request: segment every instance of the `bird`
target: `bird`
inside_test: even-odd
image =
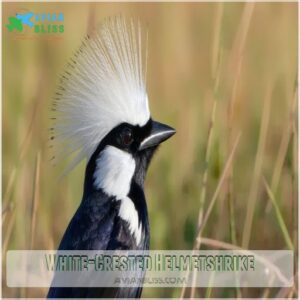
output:
[[[107,18],[89,35],[84,40],[67,67],[66,71],[62,76],[60,85],[53,104],[53,122],[50,139],[55,150],[54,160],[63,157],[72,157],[67,169],[67,173],[85,158],[87,162],[86,166],[82,199],[62,238],[58,250],[150,250],[150,233],[149,220],[144,188],[146,174],[153,156],[160,144],[175,134],[176,130],[172,127],[154,120],[150,113],[148,95],[146,90],[147,52],[148,37],[139,20],[122,16]],[[142,287],[112,287],[108,288],[68,287],[60,287],[50,286],[47,298],[83,298],[87,297],[126,298],[141,298]]]

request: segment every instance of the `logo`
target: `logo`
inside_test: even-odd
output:
[[[64,32],[64,13],[39,13],[27,12],[22,14],[18,13],[14,16],[8,17],[8,23],[6,26],[9,32],[31,33],[38,34],[60,34]]]

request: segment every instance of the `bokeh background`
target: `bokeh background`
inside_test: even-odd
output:
[[[69,221],[81,201],[85,161],[66,177],[60,178],[61,166],[52,167],[48,150],[50,106],[62,73],[68,60],[79,46],[84,36],[106,17],[121,14],[139,17],[149,30],[149,54],[147,84],[153,117],[177,128],[177,134],[159,149],[147,175],[146,189],[151,227],[151,249],[191,249],[199,246],[203,249],[222,249],[237,246],[248,249],[294,249],[297,256],[297,231],[298,165],[297,91],[298,37],[297,27],[298,11],[297,3],[76,3],[2,3],[2,43],[3,88],[2,95],[3,154],[2,187],[3,268],[5,272],[5,254],[8,249],[56,249]],[[47,34],[23,38],[6,29],[8,17],[25,11],[65,13],[64,32],[58,40]],[[269,297],[274,296],[291,297],[297,295],[297,287],[290,289],[179,289],[144,289],[143,297],[156,297],[203,296],[210,297]],[[3,276],[3,297],[44,297],[46,289],[9,289]],[[202,237],[199,244],[196,239],[197,235]]]

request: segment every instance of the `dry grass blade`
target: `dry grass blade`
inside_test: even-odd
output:
[[[195,242],[193,249],[193,252],[199,248],[201,244],[201,235],[204,228],[212,211],[214,205],[217,199],[222,186],[224,183],[228,171],[233,159],[238,144],[240,139],[241,134],[239,134],[236,139],[232,150],[228,158],[216,189],[214,193],[206,214],[205,214],[203,222],[198,230],[197,236]],[[181,291],[181,294],[180,299],[183,299],[185,294],[186,288],[186,286],[184,286]],[[193,273],[193,281],[195,281],[196,280],[195,273]],[[190,275],[188,271],[187,276]]]
[[[270,288],[265,288],[261,297],[261,299],[268,299],[270,294]]]
[[[254,172],[248,199],[247,204],[246,215],[244,227],[243,231],[242,248],[248,248],[250,240],[251,233],[254,213],[254,209],[255,209],[258,192],[261,171],[263,162],[263,158],[266,141],[270,112],[271,101],[272,89],[270,85],[267,90],[266,99],[265,97],[263,112],[261,119],[261,124],[258,145],[255,161]]]
[[[32,212],[31,210],[31,218],[30,237],[31,235],[30,244],[30,249],[33,249],[35,233],[36,221],[37,210],[39,198],[39,194],[40,176],[40,151],[37,155],[36,161],[35,176],[34,184],[33,189]]]
[[[221,73],[222,51],[219,49],[216,50],[216,48],[219,44],[217,38],[215,37],[213,49],[214,54],[213,59],[213,64],[217,65],[213,68],[214,90],[214,97],[212,110],[208,132],[206,147],[205,154],[205,161],[201,189],[199,206],[198,225],[197,227],[201,226],[202,221],[203,217],[203,209],[205,202],[207,185],[208,175],[208,170],[211,153],[212,147],[213,136],[213,132],[216,114],[217,108],[218,99],[217,92],[218,94]],[[216,26],[217,30],[215,32],[215,36],[219,37],[221,28],[221,24],[222,16],[223,9],[220,3],[217,15],[216,22],[217,22]]]
[[[229,152],[232,146],[233,127],[233,123],[234,111],[236,104],[237,100],[239,81],[242,67],[243,57],[242,53],[238,59],[237,64],[236,73],[232,90],[232,94],[228,104],[228,109],[227,113],[228,117],[228,144],[227,148],[228,148],[227,152]],[[232,166],[228,172],[227,185],[227,194],[226,196],[228,204],[229,218],[230,234],[232,244],[237,244],[236,224],[235,215],[235,210],[233,180],[233,171]],[[236,290],[236,297],[241,299],[242,295],[241,289],[237,287]]]
[[[232,146],[232,137],[234,133],[233,117],[236,105],[238,92],[239,82],[242,66],[244,55],[244,50],[247,36],[249,29],[251,18],[253,14],[254,7],[254,3],[251,4],[245,4],[244,10],[241,22],[240,30],[237,32],[234,45],[232,49],[231,56],[231,66],[233,71],[232,74],[234,75],[231,96],[228,103],[227,111],[228,131],[227,152],[228,154]],[[228,172],[227,180],[226,195],[228,206],[229,221],[231,242],[237,245],[236,223],[235,218],[235,211],[233,185],[233,171],[232,166]],[[236,287],[236,297],[241,299],[242,294],[240,289]]]
[[[9,211],[8,210],[6,218],[7,220],[7,225],[2,245],[2,274],[1,278],[2,282],[5,282],[6,278],[5,279],[6,269],[6,255],[8,247],[8,246],[12,233],[15,223],[16,218],[16,214],[15,207],[11,207],[13,208]]]
[[[236,67],[235,63],[240,60],[244,50],[247,36],[249,30],[250,24],[254,9],[256,3],[252,2],[246,2],[244,8],[243,13],[239,27],[238,26],[239,30],[236,36],[231,54],[230,61],[230,65],[231,69],[237,68]],[[237,72],[233,72],[234,75]]]
[[[232,94],[228,104],[228,109],[227,113],[228,117],[228,153],[232,146],[233,124],[233,116],[234,108],[236,104],[238,91],[239,81],[242,67],[243,57],[242,55],[238,58],[237,65],[236,74],[232,90]],[[231,240],[233,244],[237,244],[236,232],[235,219],[234,210],[233,187],[232,183],[233,175],[232,166],[228,172],[227,187],[227,195],[226,197],[228,201],[228,207],[230,219],[230,230]]]
[[[217,73],[219,61],[220,43],[221,29],[224,7],[223,3],[219,2],[217,6],[216,17],[214,31],[214,37],[212,51],[212,70],[211,70],[213,78],[217,78]]]
[[[201,244],[201,236],[204,228],[212,211],[212,210],[217,199],[219,194],[219,192],[225,180],[228,171],[233,159],[241,134],[239,134],[235,142],[232,150],[225,165],[223,172],[221,176],[217,187],[210,203],[204,218],[203,223],[201,223],[199,229],[198,227],[198,232],[193,250],[193,251],[199,249]],[[193,273],[193,281],[197,280],[196,279],[196,275],[197,274]],[[183,289],[181,296],[183,297],[184,295],[184,291]],[[208,290],[208,294],[212,292]]]
[[[294,276],[294,286],[292,287],[285,287],[281,288],[275,297],[276,298],[288,298],[288,296],[291,292],[291,298],[294,294],[295,298],[298,298],[297,281],[298,283],[298,272],[296,272],[296,274]]]
[[[211,154],[213,135],[213,131],[217,106],[217,98],[215,94],[213,105],[210,123],[208,131],[208,135],[206,147],[205,160],[205,167],[202,182],[202,187],[200,197],[199,209],[198,222],[198,228],[201,226],[203,217],[203,210],[205,202],[206,196],[207,185],[209,164]],[[220,79],[216,79],[217,83]],[[215,87],[215,91],[219,88]],[[218,85],[218,83],[215,84]]]
[[[5,256],[8,248],[9,240],[10,240],[13,229],[13,228],[15,221],[16,213],[15,209],[13,209],[10,213],[8,218],[7,216],[8,221],[7,222],[7,226],[4,239],[3,242],[2,250],[3,256]]]
[[[195,245],[196,245],[195,249],[199,249],[201,243],[200,240],[201,235],[209,218],[215,203],[219,195],[220,190],[223,185],[229,169],[232,163],[234,155],[236,151],[241,135],[241,133],[239,133],[234,143],[233,147],[225,165],[224,169],[221,176],[216,189],[211,200],[207,210],[202,224],[200,228],[199,229]]]
[[[215,277],[215,273],[212,273],[212,275],[210,277],[208,286],[205,292],[205,299],[207,299],[212,298],[213,290],[213,282]]]
[[[217,108],[218,98],[218,94],[221,72],[221,65],[222,53],[220,43],[221,28],[223,13],[223,4],[219,3],[217,7],[215,23],[214,32],[214,37],[212,49],[212,75],[214,82],[214,95],[213,106],[209,125],[207,141],[205,155],[205,165],[203,174],[201,190],[200,197],[198,218],[197,229],[198,230],[202,223],[203,219],[203,214],[206,197],[207,182],[208,178],[209,165],[212,147],[213,136],[213,132]],[[192,287],[190,291],[190,298],[195,298],[196,294],[196,289],[194,284],[192,284]],[[196,274],[197,273],[193,272],[193,283],[194,283],[196,279]],[[185,290],[185,286],[182,290],[182,297],[184,296]]]
[[[14,208],[14,204],[15,203],[11,202],[10,203],[6,205],[2,211],[2,225],[4,224],[6,219],[9,214]]]
[[[291,136],[292,136],[293,130],[293,124],[295,120],[297,104],[298,94],[298,87],[296,87],[292,103],[291,104],[289,111],[287,123],[288,123],[286,128],[283,134],[280,144],[277,157],[275,164],[274,171],[272,176],[271,185],[271,189],[275,195],[277,190],[277,189],[282,170],[286,156]],[[266,208],[266,212],[269,213],[271,209],[272,205],[270,201]]]
[[[11,173],[10,174],[10,175],[7,186],[3,199],[3,202],[1,203],[8,203],[9,201],[9,199],[13,189],[13,185],[16,175],[16,168],[14,167]]]
[[[276,217],[280,228],[282,232],[284,239],[289,250],[294,250],[294,247],[287,228],[283,218],[280,210],[273,194],[265,178],[263,178],[263,180],[268,196],[270,199],[275,210]]]
[[[292,223],[292,228],[293,232],[292,237],[293,241],[293,245],[295,245],[295,250],[294,264],[295,270],[298,266],[298,248],[296,245],[298,245],[298,214],[299,210],[298,195],[298,133],[297,129],[296,120],[298,118],[293,118],[292,135],[292,149],[293,153],[292,174],[292,203],[291,207]],[[297,107],[297,103],[296,101],[296,105]],[[296,109],[295,112],[297,111]]]

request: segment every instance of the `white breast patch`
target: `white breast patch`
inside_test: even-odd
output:
[[[128,222],[130,231],[134,236],[136,240],[136,244],[138,245],[140,243],[141,237],[142,228],[141,223],[139,225],[139,219],[137,210],[135,208],[134,204],[130,198],[127,197],[121,200],[121,204],[119,212],[119,218],[120,216],[123,220]]]
[[[117,200],[121,202],[119,213],[119,217],[128,223],[130,231],[134,236],[138,245],[141,239],[142,226],[139,223],[138,213],[133,202],[128,196],[130,189],[131,181],[136,167],[134,158],[128,153],[112,146],[106,146],[101,152],[96,161],[96,169],[93,176],[94,180],[94,186],[98,189],[102,189],[107,195],[116,197]]]

